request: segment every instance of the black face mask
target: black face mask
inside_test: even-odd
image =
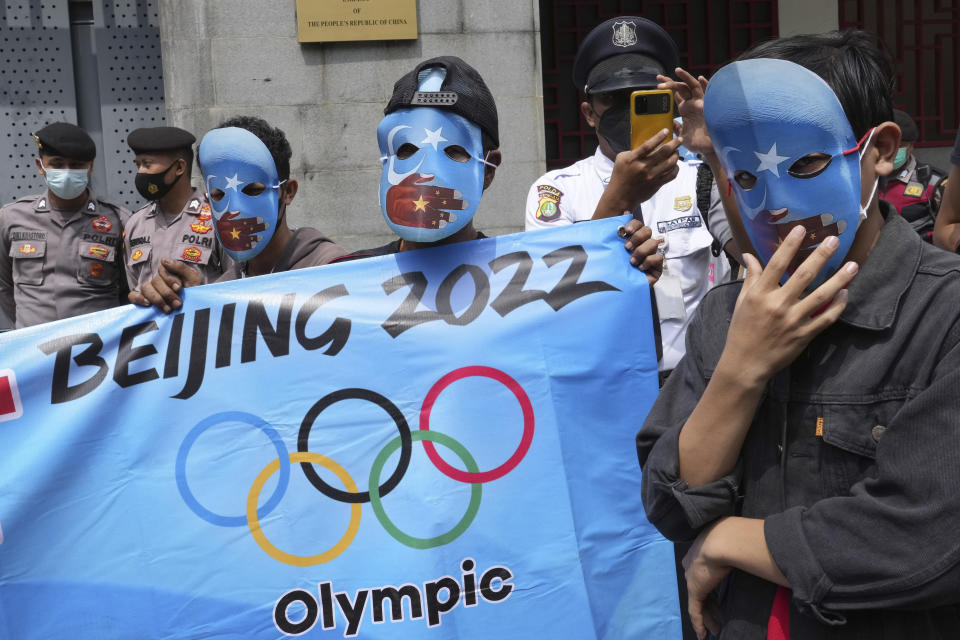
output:
[[[135,187],[141,196],[150,201],[155,201],[160,199],[168,193],[183,175],[177,176],[175,180],[169,184],[164,184],[164,177],[170,169],[174,167],[179,161],[178,159],[164,170],[158,173],[137,173],[135,177]]]
[[[601,116],[597,128],[597,133],[608,142],[615,153],[619,153],[630,149],[631,131],[629,112],[629,104],[615,104],[606,110]]]

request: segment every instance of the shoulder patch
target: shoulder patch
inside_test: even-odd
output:
[[[537,188],[539,202],[536,214],[537,219],[544,222],[551,222],[559,218],[561,214],[560,205],[561,199],[563,194],[560,190],[550,185],[538,185]]]

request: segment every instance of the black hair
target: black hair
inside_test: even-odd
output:
[[[217,128],[236,127],[250,131],[262,141],[269,151],[275,164],[280,181],[288,180],[290,172],[290,160],[292,156],[292,149],[284,133],[280,128],[273,127],[261,118],[253,116],[236,116],[221,122]]]
[[[819,75],[836,94],[856,137],[861,139],[870,128],[893,119],[892,95],[893,77],[891,62],[881,43],[872,35],[864,31],[851,29],[820,34],[805,34],[776,39],[758,44],[739,56],[738,60],[761,58],[783,59],[800,65]]]
[[[189,180],[192,173],[192,171],[194,156],[192,148],[189,146],[176,149],[170,152],[175,159],[183,159],[186,164],[185,174]]]

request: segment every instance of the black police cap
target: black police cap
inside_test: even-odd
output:
[[[499,148],[498,127],[498,116],[494,98],[480,75],[474,68],[458,57],[454,56],[440,56],[422,62],[396,82],[393,93],[383,114],[387,115],[400,108],[426,106],[449,110],[460,115],[479,126],[482,132],[484,147],[490,149]],[[438,92],[419,92],[419,76],[421,71],[432,67],[442,67],[447,71]]]
[[[893,113],[895,122],[901,130],[901,142],[906,143],[914,142],[918,139],[919,133],[916,123],[910,115],[902,110],[894,109]]]
[[[41,155],[58,156],[81,161],[92,161],[96,155],[96,147],[94,142],[86,131],[75,125],[63,122],[57,122],[46,126],[34,133],[33,137]]]
[[[650,88],[657,84],[656,73],[672,76],[679,63],[679,53],[676,44],[663,28],[648,19],[634,16],[622,16],[608,20],[595,27],[581,42],[574,61],[573,76],[574,85],[588,93],[605,92],[631,88]]]
[[[196,140],[195,136],[185,130],[175,127],[150,127],[133,130],[127,135],[127,143],[134,153],[167,152],[191,147]]]

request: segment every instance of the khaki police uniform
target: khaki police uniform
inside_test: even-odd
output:
[[[131,214],[125,208],[96,196],[89,191],[84,205],[65,221],[59,213],[51,209],[49,194],[26,196],[0,209],[0,309],[20,328],[119,306],[120,279],[124,277],[120,253],[124,224]]]
[[[139,291],[142,285],[151,280],[156,274],[163,258],[176,259],[191,265],[202,275],[205,283],[215,281],[223,271],[225,264],[229,259],[224,253],[216,238],[210,210],[201,189],[196,188],[182,210],[168,223],[165,216],[158,211],[156,202],[149,203],[134,213],[127,225],[124,255],[127,279],[131,290]]]

